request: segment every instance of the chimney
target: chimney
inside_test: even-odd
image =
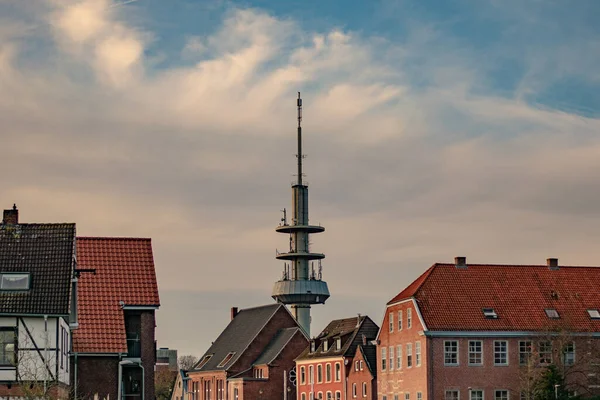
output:
[[[18,210],[16,206],[16,204],[14,204],[12,209],[4,210],[2,223],[5,224],[18,224]]]
[[[462,256],[459,256],[455,257],[455,264],[456,268],[460,268],[465,269],[467,268],[466,259],[466,257]]]
[[[238,313],[238,307],[231,307],[231,320],[233,320],[236,316]]]
[[[547,265],[550,270],[559,270],[558,259],[556,258],[547,258]]]
[[[357,328],[360,327],[361,318],[361,314],[359,313],[358,312],[357,318],[357,322],[356,326]]]

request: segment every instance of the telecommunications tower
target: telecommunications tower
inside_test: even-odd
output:
[[[302,152],[302,100],[298,91],[297,107],[298,111],[297,144],[298,148],[297,159],[297,180],[292,183],[292,210],[291,225],[288,221],[286,210],[284,208],[281,223],[275,230],[280,233],[289,234],[289,251],[282,253],[277,252],[276,258],[285,261],[282,279],[274,284],[272,296],[276,301],[290,306],[292,314],[310,338],[310,309],[312,304],[323,304],[330,296],[327,284],[322,278],[321,260],[325,258],[325,254],[310,252],[309,234],[324,232],[324,227],[309,224],[308,192],[308,185],[303,180],[302,163],[304,156]],[[315,269],[315,259],[317,264]]]

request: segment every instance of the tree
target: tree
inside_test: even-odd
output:
[[[198,361],[198,358],[192,355],[186,355],[179,357],[178,361],[179,367],[179,368],[184,370],[186,371],[192,369]]]
[[[173,390],[177,375],[178,371],[172,371],[167,368],[160,368],[155,371],[155,395],[157,399],[162,400],[166,400],[170,399]]]

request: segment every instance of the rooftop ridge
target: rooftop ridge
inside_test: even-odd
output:
[[[115,237],[103,236],[77,236],[77,240],[124,240],[122,241],[128,240],[149,241],[151,241],[151,238],[137,237],[129,237],[125,236],[119,237],[120,236]]]

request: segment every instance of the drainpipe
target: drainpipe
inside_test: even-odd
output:
[[[78,399],[77,395],[78,383],[78,353],[74,353],[74,383],[73,381],[74,387],[74,399],[76,400]]]
[[[122,366],[123,361],[121,361],[119,362],[118,371],[118,392],[117,396],[118,400],[122,400]]]
[[[48,315],[44,315],[44,325],[45,323],[44,332],[44,364],[45,368],[44,375],[44,394],[46,394],[47,389],[48,369],[49,367],[47,362],[48,358]]]
[[[141,362],[138,365],[141,367],[142,371],[142,377],[143,387],[141,400],[144,400],[145,396],[146,385],[145,384],[145,370]]]

